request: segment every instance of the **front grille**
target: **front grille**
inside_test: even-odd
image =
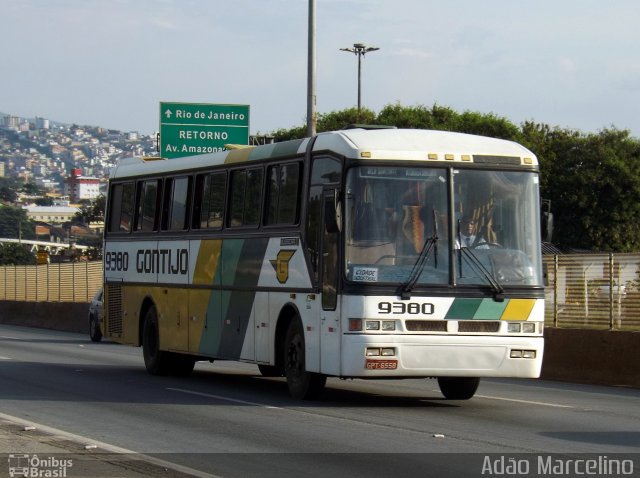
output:
[[[484,333],[494,333],[499,331],[501,322],[497,321],[458,321],[458,332]]]
[[[107,326],[106,328],[110,336],[119,337],[122,335],[122,288],[120,285],[112,284],[107,284],[107,293],[106,297],[107,301],[107,308],[105,316],[106,316]]]
[[[408,331],[433,332],[447,332],[447,322],[443,320],[439,321],[430,321],[410,320],[405,321],[405,326]]]

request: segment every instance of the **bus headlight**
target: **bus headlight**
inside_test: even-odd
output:
[[[396,322],[394,321],[382,321],[382,330],[385,331],[391,331],[396,330]]]
[[[368,331],[373,331],[380,330],[380,321],[376,321],[368,320],[365,323],[365,329]]]
[[[518,322],[511,322],[509,323],[508,324],[508,333],[520,333],[521,329],[521,324]]]
[[[523,333],[535,333],[536,325],[536,324],[532,322],[522,323],[522,329]]]

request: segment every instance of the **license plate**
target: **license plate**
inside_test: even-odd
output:
[[[366,359],[366,369],[378,369],[393,370],[397,369],[397,365],[398,361],[396,360],[378,360]]]

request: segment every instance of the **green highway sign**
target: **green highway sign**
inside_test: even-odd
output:
[[[160,102],[160,155],[167,159],[215,152],[225,150],[225,144],[249,144],[249,105],[238,105]]]

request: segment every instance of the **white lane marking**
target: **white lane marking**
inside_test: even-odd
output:
[[[96,447],[111,453],[133,455],[135,459],[138,457],[143,461],[171,470],[200,478],[222,478],[219,476],[208,473],[147,455],[139,453],[135,451],[119,447],[102,442],[94,440],[90,438],[75,434],[34,422],[0,412],[0,419],[23,426],[25,429],[30,428],[39,430],[51,435],[65,438],[72,441],[76,442],[85,449]],[[29,435],[22,435],[23,437]]]
[[[237,403],[245,405],[256,406],[264,408],[272,409],[285,410],[281,407],[273,406],[260,403],[241,400],[223,396],[210,394],[189,390],[174,388],[166,388],[166,390],[184,393],[199,396]]]
[[[532,401],[517,399],[513,399],[501,397],[480,395],[476,395],[476,397],[485,398],[494,400],[498,400],[514,402],[527,404],[544,406],[560,408],[576,408],[572,406],[551,403],[543,402]]]
[[[11,358],[10,357],[0,356],[0,360],[11,360]]]

